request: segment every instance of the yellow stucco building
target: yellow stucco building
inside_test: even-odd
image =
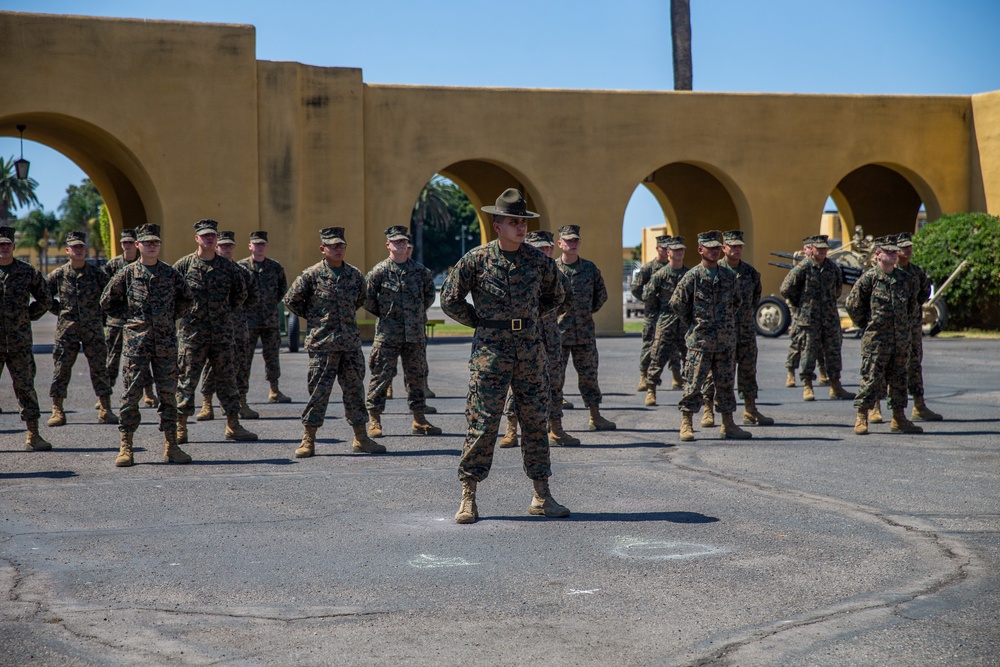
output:
[[[211,216],[243,237],[256,228],[271,231],[271,252],[293,275],[319,259],[317,229],[335,224],[347,227],[349,261],[365,270],[385,256],[383,228],[408,223],[416,196],[435,172],[459,183],[477,208],[490,203],[507,187],[520,187],[545,230],[572,223],[584,226],[583,254],[601,267],[611,285],[612,302],[597,315],[601,334],[622,332],[622,310],[615,307],[624,211],[637,184],[647,186],[661,204],[669,232],[691,238],[706,229],[743,229],[747,240],[747,259],[762,271],[766,291],[773,291],[785,272],[767,265],[769,249],[794,249],[803,237],[817,232],[828,195],[835,199],[846,230],[859,224],[875,235],[912,228],[922,203],[930,220],[956,210],[1000,213],[1000,91],[971,96],[850,96],[449,88],[365,84],[361,70],[256,60],[254,27],[0,12],[0,135],[17,136],[16,124],[27,125],[24,137],[52,146],[76,162],[94,181],[108,205],[115,228],[153,222],[165,227],[164,259],[176,259],[193,248],[193,221]]]

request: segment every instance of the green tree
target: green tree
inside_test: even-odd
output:
[[[46,213],[40,209],[34,209],[24,218],[17,220],[13,225],[20,234],[15,247],[22,249],[33,249],[39,253],[39,270],[44,272],[46,263],[42,255],[41,240],[45,239],[47,244],[54,243],[55,235],[60,225],[59,221],[54,213]]]
[[[480,240],[480,230],[478,217],[472,203],[461,189],[449,180],[442,187],[449,202],[449,223],[445,226],[428,226],[424,231],[424,265],[436,274],[453,266],[462,254],[463,244],[466,251],[478,245]]]
[[[15,159],[12,155],[9,161],[0,156],[0,222],[8,221],[13,218],[12,213],[18,206],[39,205],[39,201],[35,193],[38,183],[33,178],[23,179],[17,179],[14,163]]]
[[[107,256],[111,253],[107,252],[112,246],[110,216],[106,205],[102,203],[99,210],[98,227],[99,236],[102,248]]]
[[[970,263],[948,288],[944,296],[948,309],[948,328],[1000,328],[1000,255],[996,252],[1000,245],[1000,218],[983,213],[957,213],[943,216],[937,220],[924,226],[914,237],[914,254],[913,261],[929,273],[935,285],[941,286],[963,259],[968,259]]]
[[[449,180],[439,175],[435,174],[420,193],[414,205],[410,223],[414,241],[414,257],[419,263],[424,263],[425,252],[424,234],[425,226],[443,230],[448,228],[451,222],[452,194],[457,187]]]
[[[78,185],[71,185],[66,189],[67,196],[62,202],[59,208],[61,219],[60,227],[57,233],[57,242],[62,245],[67,235],[70,231],[84,231],[88,233],[91,246],[95,251],[102,252],[104,248],[99,231],[100,209],[103,204],[103,200],[96,187],[90,179],[86,178]]]

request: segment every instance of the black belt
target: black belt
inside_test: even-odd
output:
[[[476,326],[480,327],[509,330],[512,331],[519,331],[533,326],[534,321],[530,319],[514,319],[510,320],[479,320]]]

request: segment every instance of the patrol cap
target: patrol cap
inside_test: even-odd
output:
[[[897,236],[892,235],[880,237],[874,240],[873,243],[878,249],[884,252],[899,252],[899,247],[897,244]]]
[[[723,243],[723,236],[721,231],[715,230],[704,232],[698,234],[698,245],[707,248],[716,247],[721,247]]]
[[[203,219],[193,224],[196,234],[196,235],[217,234],[218,232],[218,222],[211,219]]]
[[[535,218],[540,217],[539,214],[526,210],[526,203],[522,195],[517,189],[509,188],[502,193],[496,200],[495,206],[486,206],[481,208],[482,211],[496,215],[512,217],[529,218]]]
[[[256,231],[250,233],[250,243],[256,244],[257,243],[268,243],[268,233],[265,231]]]
[[[321,243],[324,245],[333,245],[342,244],[346,245],[345,234],[345,227],[329,227],[320,230]]]
[[[901,248],[913,245],[912,238],[912,233],[907,232],[903,232],[896,235],[896,245]]]
[[[134,242],[137,238],[135,229],[122,229],[120,233],[120,241],[130,241]]]
[[[9,226],[0,226],[0,242],[5,243],[14,243],[15,229]]]
[[[407,237],[407,242],[408,248],[413,248],[413,240],[412,235],[407,234],[406,239]]]
[[[580,226],[576,225],[564,225],[558,228],[559,237],[562,239],[580,239]]]
[[[731,230],[723,233],[723,241],[725,245],[733,246],[738,245],[744,245],[743,234],[742,230]]]
[[[66,246],[87,245],[87,240],[86,233],[81,231],[72,231],[67,234],[65,244]]]
[[[684,241],[685,240],[683,236],[672,236],[669,243],[668,248],[673,250],[684,249],[686,248]]]
[[[408,234],[407,236],[408,229],[404,226],[397,225],[387,228],[384,233],[388,241],[408,240]]]
[[[829,248],[828,241],[828,236],[823,234],[806,237],[803,241],[803,245],[810,245],[816,248]]]
[[[138,227],[136,231],[138,242],[153,241],[160,241],[160,227],[156,224],[150,223]]]
[[[656,237],[656,246],[659,248],[669,248],[670,241],[672,240],[672,237],[668,235],[661,235]]]
[[[226,231],[220,231],[218,234],[218,245],[236,245],[235,235],[235,231]]]
[[[537,248],[544,247],[551,247],[555,245],[553,239],[552,233],[544,230],[537,230],[527,234],[525,238],[525,242]]]

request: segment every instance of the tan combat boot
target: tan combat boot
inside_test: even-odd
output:
[[[714,427],[715,425],[714,410],[714,401],[710,399],[704,398],[704,411],[701,420],[701,424],[703,428]]]
[[[393,398],[393,392],[392,385],[390,384],[387,389],[386,394],[386,399],[388,400],[392,400]]]
[[[720,428],[720,436],[724,439],[751,439],[753,434],[739,427],[733,422],[733,412],[721,413],[722,419],[722,425]]]
[[[561,418],[549,419],[548,426],[548,434],[549,444],[553,446],[579,446],[581,441],[564,431],[561,422]]]
[[[133,432],[121,432],[120,450],[115,461],[115,467],[130,467],[134,465],[133,454]]]
[[[904,433],[913,434],[923,433],[923,429],[917,426],[907,419],[905,415],[905,408],[893,408],[893,415],[891,420],[890,431],[894,433],[900,432]]]
[[[681,375],[679,369],[671,369],[672,377],[672,390],[678,390],[682,388],[684,383]]]
[[[304,428],[304,433],[300,444],[294,453],[294,458],[304,458],[313,457],[315,450],[315,443],[318,427],[305,425]]]
[[[857,412],[856,423],[855,421],[854,432],[857,435],[865,435],[869,434],[868,425],[869,418],[868,414],[868,410],[860,407]]]
[[[352,426],[354,437],[352,444],[352,453],[362,453],[377,454],[386,452],[386,448],[372,440],[366,432],[366,426],[363,422]]]
[[[186,444],[189,442],[188,437],[188,429],[187,418],[186,416],[178,415],[176,429],[175,444]]]
[[[648,390],[648,382],[647,373],[641,370],[640,379],[637,385],[637,393],[641,393]]]
[[[246,396],[244,393],[240,398],[240,408],[239,415],[240,419],[257,419],[260,417],[259,413],[251,408],[250,407],[247,402]]]
[[[166,463],[186,464],[191,462],[191,457],[178,447],[178,437],[179,427],[177,432],[167,430],[164,432],[165,440],[165,447],[163,461]]]
[[[30,420],[26,422],[27,435],[26,433],[26,450],[33,451],[47,451],[52,449],[52,445],[47,441],[43,439],[39,432],[38,420]]]
[[[589,406],[590,414],[590,418],[588,428],[593,431],[599,431],[616,430],[616,424],[604,418],[600,415],[599,406]]]
[[[238,414],[227,415],[227,424],[224,436],[226,440],[243,441],[254,441],[258,440],[258,436],[242,427],[240,423]]]
[[[830,378],[826,375],[825,370],[819,369],[818,373],[818,377],[817,379],[820,385],[825,386],[830,386],[831,382]]]
[[[536,516],[545,516],[551,518],[565,518],[570,516],[570,510],[556,501],[551,495],[547,478],[540,480],[533,480],[534,494],[529,509],[529,514]]]
[[[914,403],[911,414],[914,421],[943,421],[943,416],[931,410],[925,403],[923,396],[914,396]]]
[[[682,423],[680,429],[680,440],[684,442],[694,441],[695,439],[692,422],[693,416],[692,411],[682,410]]]
[[[369,421],[367,425],[367,435],[372,438],[379,438],[383,437],[383,430],[380,419],[381,413],[373,410],[369,412]]]
[[[840,379],[830,379],[830,398],[836,400],[852,400],[856,397],[854,393],[848,392],[842,385]]]
[[[415,411],[413,413],[413,419],[411,427],[411,434],[416,435],[438,435],[442,433],[442,429],[433,425],[427,421],[424,411]]]
[[[803,400],[807,402],[815,401],[815,395],[811,379],[803,379]]]
[[[53,398],[52,413],[50,418],[48,419],[47,424],[50,427],[58,427],[66,424],[66,418],[63,407],[64,403],[64,398]]]
[[[455,516],[455,522],[461,524],[471,524],[478,520],[478,509],[476,503],[476,498],[477,482],[474,480],[464,480],[462,483],[462,497],[459,509]]]
[[[655,406],[657,405],[656,398],[656,385],[650,382],[647,386],[645,399],[644,400],[644,405],[648,407]]]
[[[268,396],[269,403],[291,403],[291,398],[285,395],[279,390],[277,381],[270,382],[269,398]]]
[[[794,388],[796,386],[795,377],[795,371],[792,369],[788,369],[787,372],[786,387],[790,388]]]
[[[774,419],[765,416],[758,411],[756,406],[755,397],[744,397],[745,408],[743,415],[743,423],[750,425],[774,425]]]
[[[110,396],[104,396],[99,398],[99,402],[100,406],[97,419],[98,422],[104,424],[119,424],[119,417],[113,413],[110,403]]]
[[[880,424],[884,422],[884,421],[881,409],[881,401],[876,401],[874,407],[869,411],[868,418],[868,423],[876,424]]]
[[[214,420],[215,417],[214,410],[212,403],[212,393],[206,393],[201,395],[203,399],[201,409],[196,415],[196,421],[207,421]]]
[[[517,426],[518,422],[516,415],[511,415],[507,417],[506,430],[503,436],[498,443],[498,447],[503,448],[513,448],[518,446]]]
[[[144,404],[146,407],[157,408],[159,402],[157,398],[153,393],[151,385],[144,388]]]

